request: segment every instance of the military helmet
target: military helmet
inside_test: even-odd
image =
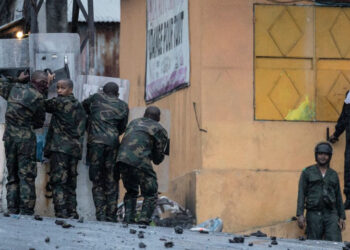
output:
[[[330,143],[328,142],[322,142],[318,143],[315,147],[315,154],[318,153],[325,153],[331,155],[332,155],[333,151],[333,149]]]

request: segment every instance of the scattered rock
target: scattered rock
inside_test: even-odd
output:
[[[269,244],[268,247],[272,247],[273,246]]]
[[[3,217],[10,217],[10,214],[7,212],[6,211],[3,215],[5,216]]]
[[[276,240],[272,240],[271,243],[271,245],[278,245],[278,242]]]
[[[271,236],[270,239],[272,240],[276,240],[276,236]]]
[[[67,228],[74,227],[70,224],[65,222],[64,223],[62,226],[62,228]]]
[[[55,220],[55,224],[58,225],[63,225],[65,222],[62,220]]]
[[[166,241],[166,239],[162,238],[158,239],[161,241]]]
[[[306,240],[304,236],[300,236],[299,239],[301,241],[305,241]]]
[[[253,243],[252,242],[247,245],[249,246],[253,246]]]
[[[29,250],[37,250],[34,248],[29,248]]]
[[[48,237],[46,237],[45,240],[46,243],[49,243],[50,242],[50,238]]]
[[[36,220],[41,221],[44,219],[39,215],[35,215],[34,218]]]
[[[165,242],[164,245],[166,248],[170,248],[174,246],[174,243],[170,241],[169,242]]]
[[[139,248],[146,248],[146,244],[145,244],[142,242],[139,243]]]
[[[128,227],[128,223],[123,223],[122,226],[123,228],[127,228]]]
[[[229,242],[232,243],[244,243],[244,237],[239,237],[241,236],[237,237],[232,238],[234,239],[229,239]]]
[[[60,246],[56,246],[56,249],[60,248],[58,247]]]
[[[129,233],[130,231],[130,234],[136,234],[137,231],[134,229],[130,229]]]
[[[183,232],[183,228],[180,226],[176,226],[174,229],[176,234],[182,234]]]
[[[267,234],[264,233],[259,230],[258,231],[250,234],[251,236],[260,237],[267,237]]]
[[[139,225],[139,228],[146,229],[147,227],[147,225]]]
[[[80,217],[78,221],[78,223],[84,223],[84,217]]]
[[[138,236],[138,238],[144,238],[144,232],[143,231],[139,231]]]
[[[198,231],[203,234],[209,234],[209,231],[203,230]]]

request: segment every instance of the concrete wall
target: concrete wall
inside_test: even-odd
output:
[[[308,122],[254,121],[254,78],[253,7],[254,3],[269,3],[268,1],[238,0],[189,0],[191,67],[191,86],[156,102],[155,105],[171,110],[171,129],[170,186],[169,195],[176,200],[196,213],[198,222],[218,216],[224,220],[224,230],[228,232],[240,232],[251,229],[284,223],[295,215],[298,179],[303,168],[314,163],[314,145],[321,140],[325,140],[326,127],[330,126],[333,133],[334,123]],[[122,77],[131,81],[130,107],[144,105],[146,11],[145,1],[130,0],[121,2],[121,24],[120,73]],[[343,177],[344,135],[335,146],[332,167]],[[193,102],[196,102],[201,126],[209,132],[199,132],[194,115]],[[295,235],[287,229],[285,236]],[[289,226],[295,230],[295,226]]]

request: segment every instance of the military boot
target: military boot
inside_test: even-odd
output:
[[[125,211],[124,222],[130,224],[135,223],[136,212],[136,208],[137,200],[136,198],[132,198],[130,199],[124,199],[124,205]]]
[[[157,197],[145,197],[143,202],[139,220],[138,219],[139,224],[148,224],[151,222],[151,218],[156,207]]]
[[[346,193],[345,196],[346,194],[346,199],[344,203],[344,209],[349,210],[350,208],[350,193]]]

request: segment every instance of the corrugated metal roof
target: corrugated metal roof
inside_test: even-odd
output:
[[[95,22],[120,22],[120,0],[93,0],[94,8],[94,18]],[[72,14],[73,0],[68,0],[67,13],[68,22],[72,22]],[[80,10],[79,17],[79,22],[86,22],[86,21],[81,11]],[[87,5],[87,0],[81,0],[86,10],[87,12],[88,10]]]

